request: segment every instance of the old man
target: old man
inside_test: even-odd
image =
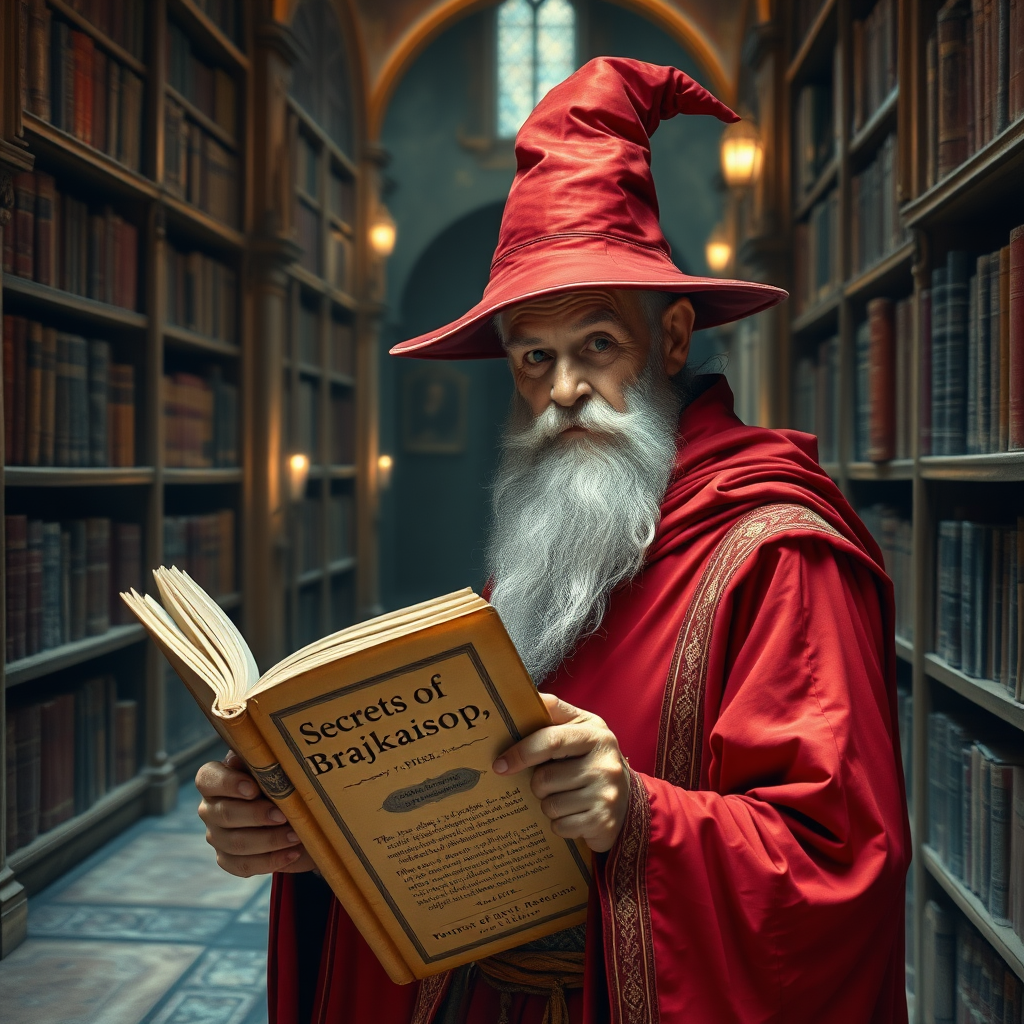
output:
[[[200,770],[201,812],[222,867],[239,875],[276,871],[271,927],[270,1001],[275,1024],[355,1021],[376,1024],[562,1024],[716,1024],[727,1021],[904,1022],[903,892],[910,845],[896,724],[892,595],[879,550],[817,461],[813,437],[745,426],[736,418],[724,378],[694,376],[685,369],[692,331],[761,311],[785,296],[767,285],[689,277],[675,269],[660,231],[648,140],[661,119],[685,112],[735,120],[731,111],[677,69],[603,57],[587,65],[543,99],[516,139],[517,170],[484,298],[457,322],[397,346],[393,354],[426,358],[506,357],[516,391],[494,489],[489,595],[548,705],[555,723],[519,742],[495,762],[494,771],[511,775],[533,767],[532,785],[559,836],[582,839],[596,853],[588,925],[405,988],[391,984],[277,811],[233,758]]]

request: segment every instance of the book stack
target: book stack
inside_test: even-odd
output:
[[[237,279],[234,270],[218,260],[196,251],[185,253],[168,246],[166,267],[167,281],[167,315],[169,323],[221,341],[237,344]]]
[[[353,556],[354,520],[354,496],[350,493],[332,494],[329,500],[329,532],[330,549],[329,556],[331,561],[335,561]]]
[[[1013,927],[1018,935],[1024,934],[1024,894],[1021,871],[1024,866],[1024,813],[1014,810],[1014,796],[1019,806],[1024,792],[1024,752],[1019,745],[978,737],[969,724],[943,712],[932,712],[928,717],[928,841],[949,872],[976,895],[996,923]]]
[[[31,0],[23,57],[24,108],[135,171],[141,170],[144,81],[91,36],[52,16],[44,0]],[[111,0],[72,5],[112,41],[141,61],[143,44],[143,0],[122,0],[115,5]]]
[[[897,84],[898,0],[878,0],[866,18],[852,22],[853,109],[852,114],[852,134],[856,134],[882,105]]]
[[[928,392],[922,398],[922,453],[936,455],[975,454],[1024,448],[1024,224],[1010,232],[1009,244],[991,253],[975,257],[960,249],[948,252],[944,265],[933,269],[931,287],[922,296],[923,377]]]
[[[865,270],[910,240],[909,232],[902,225],[895,182],[894,167],[896,160],[896,134],[890,134],[885,139],[874,159],[865,170],[853,177],[851,201],[855,216],[856,226],[852,234],[852,267],[858,272]]]
[[[842,282],[839,252],[839,193],[834,188],[828,195],[813,206],[806,221],[796,225],[794,229],[794,301],[798,312],[803,312],[833,295]]]
[[[138,706],[135,700],[118,700],[115,677],[106,674],[80,683],[74,690],[8,710],[6,755],[7,845],[8,854],[31,843],[35,838],[89,808],[105,794],[135,776],[137,769]]]
[[[210,514],[179,516],[165,516],[164,521],[164,559],[166,564],[175,566],[188,574],[209,593],[219,597],[233,593],[236,588],[235,549],[235,517],[232,509],[222,509]]]
[[[5,516],[6,565],[6,659],[8,663],[81,639],[106,633],[111,625],[128,622],[116,596],[124,585],[141,586],[141,527],[136,523],[113,523],[103,516],[59,522],[46,522],[18,514]]]
[[[91,299],[134,310],[137,304],[138,230],[108,207],[93,211],[87,204],[57,190],[54,178],[42,172],[22,172],[14,176],[15,213],[11,223],[4,231],[3,250],[3,268],[5,272]]]
[[[927,153],[927,186],[934,185],[1024,114],[1024,15],[1017,0],[947,0],[937,12],[935,28],[926,44]]]
[[[834,336],[820,343],[814,356],[806,356],[797,360],[794,393],[795,428],[816,435],[818,439],[819,459],[822,464],[838,461],[840,368],[839,363],[839,338]]]
[[[220,367],[213,366],[205,378],[194,374],[180,372],[164,376],[164,400],[165,465],[174,468],[196,468],[229,467],[238,465],[238,386],[224,381]]]
[[[855,337],[856,378],[855,383],[855,452],[857,460],[878,462],[911,457],[911,363],[913,338],[912,299],[908,297],[895,303],[887,298],[872,299],[867,304],[867,318],[858,326]]]
[[[833,87],[820,84],[807,84],[798,93],[794,125],[794,170],[798,197],[804,195],[813,189],[821,174],[834,157],[836,150],[836,136],[833,117]]]
[[[951,666],[974,678],[991,680],[1003,687],[1010,697],[1021,700],[1024,671],[1020,641],[1024,606],[1019,599],[1020,585],[1024,580],[1024,520],[1022,516],[1015,527],[1003,527],[958,520],[944,520],[939,523],[937,554],[939,583],[936,607],[936,653]]]
[[[130,364],[111,363],[110,343],[66,334],[21,317],[5,316],[3,325],[5,460],[7,465],[85,467],[134,466],[134,426],[135,422],[134,369]]]
[[[238,163],[236,155],[220,138],[235,140],[237,123],[237,93],[234,79],[223,69],[208,65],[193,52],[188,35],[169,21],[166,36],[169,91],[165,103],[165,159],[164,182],[171,192],[226,224],[238,226]],[[223,135],[213,135],[208,126],[214,124]]]
[[[909,643],[913,643],[913,603],[911,562],[912,552],[912,521],[895,508],[882,504],[876,504],[859,510],[858,514],[882,550],[885,570],[894,583],[896,607],[896,635]]]

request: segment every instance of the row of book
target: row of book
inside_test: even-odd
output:
[[[928,187],[937,183],[1024,113],[1024,15],[1017,0],[947,0],[938,11],[935,27],[926,44],[927,151],[926,170]]]
[[[1003,687],[1010,697],[1021,700],[1024,669],[1020,639],[1024,629],[1024,602],[1020,600],[1024,582],[1024,516],[1013,526],[992,526],[964,520],[943,520],[939,522],[937,547],[938,587],[936,606],[936,653],[948,663],[970,677],[991,680]]]
[[[839,193],[835,189],[813,206],[806,221],[797,224],[794,229],[794,241],[793,300],[798,314],[826,299],[836,292],[842,282],[841,262],[839,256]]]
[[[197,123],[186,116],[185,108],[169,96],[165,102],[164,183],[170,192],[230,226],[238,226],[239,168],[237,156]]]
[[[323,502],[317,498],[305,498],[295,505],[295,546],[299,573],[320,567],[322,563],[322,544]],[[353,555],[354,521],[354,502],[351,493],[329,495],[328,503],[328,560],[333,562]]]
[[[31,843],[35,838],[88,809],[105,794],[135,776],[137,769],[138,702],[118,699],[116,681],[111,674],[87,680],[71,690],[45,700],[8,708],[6,727],[6,846],[8,854]]]
[[[909,231],[902,225],[896,188],[895,172],[897,140],[894,133],[887,136],[871,163],[859,174],[853,176],[851,198],[855,226],[851,234],[851,262],[855,271],[863,271],[910,240]]]
[[[834,102],[834,91],[832,87],[816,83],[803,86],[797,96],[793,130],[794,137],[795,181],[798,196],[804,195],[812,189],[824,170],[833,159],[836,152],[836,136],[833,112]]]
[[[1012,230],[1008,244],[995,252],[975,257],[962,250],[949,251],[944,264],[932,270],[931,287],[922,294],[923,385],[921,430],[923,454],[951,455],[1023,449],[1024,445],[1024,224]]]
[[[90,636],[104,635],[112,625],[127,624],[130,614],[118,597],[118,591],[139,586],[141,578],[141,527],[134,523],[113,523],[106,516],[49,523],[14,513],[5,517],[6,660],[10,662]]]
[[[91,209],[88,204],[58,190],[52,175],[38,172],[21,172],[14,176],[15,210],[13,219],[3,233],[3,268],[5,272],[78,295],[132,310],[137,306],[138,272],[138,231],[108,206],[98,210]]]
[[[876,504],[859,510],[860,517],[882,550],[885,570],[894,583],[896,614],[895,632],[897,636],[913,644],[913,578],[911,569],[912,549],[912,522],[896,508],[882,504]]]
[[[235,549],[235,515],[231,509],[222,509],[212,513],[194,515],[164,516],[163,561],[168,567],[175,566],[188,574],[212,596],[220,597],[233,593],[236,588]]]
[[[852,133],[856,134],[882,105],[897,84],[898,0],[878,0],[864,20],[854,20],[852,24],[852,66],[853,72],[852,95]]]
[[[197,251],[185,253],[169,246],[166,261],[167,295],[167,317],[169,323],[221,341],[237,344],[237,277],[235,271],[220,261]]]
[[[1020,746],[979,737],[973,725],[943,712],[931,712],[928,717],[928,841],[949,872],[976,895],[996,923],[1012,926],[1018,935],[1024,935],[1024,783],[1024,751]]]
[[[794,397],[794,427],[817,437],[819,459],[822,464],[838,462],[839,458],[839,417],[840,347],[839,338],[835,336],[818,343],[814,355],[800,357],[795,364]]]
[[[167,83],[185,100],[213,122],[233,140],[237,130],[237,91],[234,79],[222,68],[207,64],[193,49],[188,35],[175,22],[169,21],[167,25],[166,41]]]
[[[64,333],[19,316],[3,317],[3,349],[5,464],[14,466],[121,467],[135,465],[134,366],[112,362],[110,343]]]
[[[930,899],[926,905],[922,919],[922,951],[921,1020],[938,1024],[1019,1024],[1024,1010],[1024,985],[975,927],[962,915]]]
[[[865,320],[859,324],[855,336],[856,394],[854,442],[856,460],[878,462],[911,457],[912,414],[911,397],[912,386],[913,300],[908,297],[895,302],[887,298],[874,298],[867,303]]]
[[[142,62],[145,58],[144,44],[145,6],[144,0],[66,0],[68,5],[117,45]],[[46,0],[30,0],[34,8],[43,7]]]
[[[164,377],[164,422],[165,466],[177,468],[231,467],[239,464],[238,387],[223,380],[222,368],[213,365],[205,378],[191,373],[178,372]]]

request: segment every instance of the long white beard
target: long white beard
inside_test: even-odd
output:
[[[638,574],[660,518],[660,507],[676,457],[675,434],[682,399],[657,360],[651,362],[636,383],[625,390],[627,411],[621,414],[596,395],[568,410],[552,404],[535,420],[526,402],[517,393],[503,439],[503,452],[493,489],[493,530],[488,551],[488,567],[493,586],[491,599],[534,681],[539,683],[571,654],[578,641],[599,628],[611,591]],[[577,424],[600,436],[561,434]]]

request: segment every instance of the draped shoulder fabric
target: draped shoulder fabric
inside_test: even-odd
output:
[[[745,426],[734,416],[728,385],[720,378],[683,411],[677,464],[644,572],[612,595],[603,624],[542,688],[603,717],[615,733],[631,767],[630,806],[620,839],[609,853],[596,858],[583,991],[569,1003],[570,1018],[590,1024],[698,1024],[817,1021],[898,1024],[905,1022],[903,888],[911,849],[896,722],[893,596],[878,547],[816,460],[813,437]],[[324,930],[316,1021],[361,1020],[349,1008],[375,1000],[374,1024],[426,1024],[445,998],[446,975],[403,989],[390,985],[339,907]],[[294,983],[294,879],[276,878],[271,943],[272,1017],[276,1024],[299,1024]],[[478,980],[465,996],[463,1017],[470,1024],[493,1024],[494,992]],[[541,1024],[544,998],[521,996],[509,1020]]]

